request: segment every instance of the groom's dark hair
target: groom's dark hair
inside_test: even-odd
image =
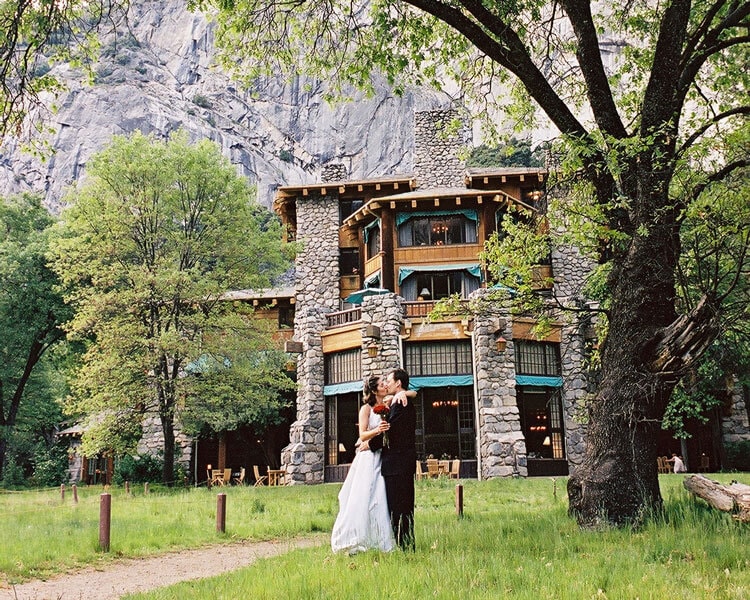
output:
[[[400,381],[403,390],[409,390],[409,375],[407,371],[400,368],[398,368],[393,370],[391,374],[394,381]]]

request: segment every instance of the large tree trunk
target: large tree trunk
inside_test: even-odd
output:
[[[662,228],[652,227],[646,235],[634,234],[626,254],[615,259],[609,282],[612,298],[609,314],[609,330],[602,351],[602,377],[597,393],[589,408],[589,423],[583,462],[575,470],[568,482],[569,509],[583,527],[595,527],[601,524],[621,525],[638,522],[648,510],[661,508],[662,502],[658,483],[656,436],[667,401],[676,382],[674,378],[663,378],[649,370],[644,364],[643,347],[676,320],[674,270],[679,252],[675,229],[662,222]],[[643,204],[654,199],[636,201]]]
[[[602,380],[590,407],[586,449],[582,463],[571,476],[568,486],[570,511],[583,527],[594,527],[600,524],[636,524],[651,511],[661,509],[662,503],[658,482],[656,441],[666,406],[681,373],[693,364],[717,333],[716,313],[707,298],[686,315],[676,318],[674,275],[679,248],[674,221],[666,218],[659,224],[652,223],[647,235],[634,235],[627,255],[615,267],[609,282],[612,290],[612,303],[609,313],[609,331],[602,352]]]

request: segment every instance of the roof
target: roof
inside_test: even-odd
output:
[[[294,298],[296,293],[294,287],[288,286],[272,288],[257,290],[248,289],[242,290],[235,290],[226,292],[220,297],[224,300],[228,300],[232,301],[237,300],[269,300],[287,298]]]
[[[393,209],[397,203],[415,203],[419,200],[437,200],[446,199],[455,200],[459,203],[464,200],[489,201],[515,205],[530,211],[537,212],[534,208],[519,199],[512,196],[503,190],[486,190],[455,187],[457,188],[432,188],[373,198],[347,218],[344,222],[344,226],[351,227],[360,222],[374,220],[377,216],[374,211],[382,208],[384,204],[391,204]],[[412,208],[416,207],[412,204]]]

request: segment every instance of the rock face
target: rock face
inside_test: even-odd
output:
[[[57,99],[58,110],[49,121],[55,131],[49,139],[53,154],[44,162],[23,151],[15,140],[7,140],[0,150],[0,195],[29,191],[42,194],[48,207],[59,211],[67,188],[84,175],[87,160],[109,142],[113,135],[142,131],[164,138],[180,127],[188,131],[192,139],[208,138],[215,141],[243,175],[257,185],[259,202],[269,207],[277,186],[319,181],[326,165],[343,164],[350,178],[369,178],[387,174],[412,172],[414,110],[440,109],[448,105],[448,99],[436,93],[414,90],[402,97],[395,97],[383,84],[373,98],[358,97],[354,101],[331,107],[323,101],[321,83],[300,78],[288,84],[273,80],[250,92],[242,89],[213,64],[213,26],[201,15],[188,12],[181,1],[138,0],[132,4],[129,18],[130,30],[104,37],[94,85],[80,84],[80,75],[64,66],[54,67],[54,72],[65,79],[69,91]]]

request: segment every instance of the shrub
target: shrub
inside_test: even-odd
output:
[[[208,109],[212,108],[212,104],[210,100],[205,95],[197,94],[193,97],[192,101],[194,104],[202,108]]]
[[[743,471],[750,471],[750,440],[745,440],[726,444],[726,468],[730,470]]]
[[[40,448],[35,455],[34,462],[34,472],[32,478],[33,484],[38,487],[50,487],[59,485],[68,481],[68,456],[66,444],[57,444],[49,448]]]
[[[135,483],[150,482],[160,481],[162,476],[163,462],[161,458],[150,455],[125,455],[117,460],[115,465],[113,477],[113,483],[119,485],[127,481]]]

